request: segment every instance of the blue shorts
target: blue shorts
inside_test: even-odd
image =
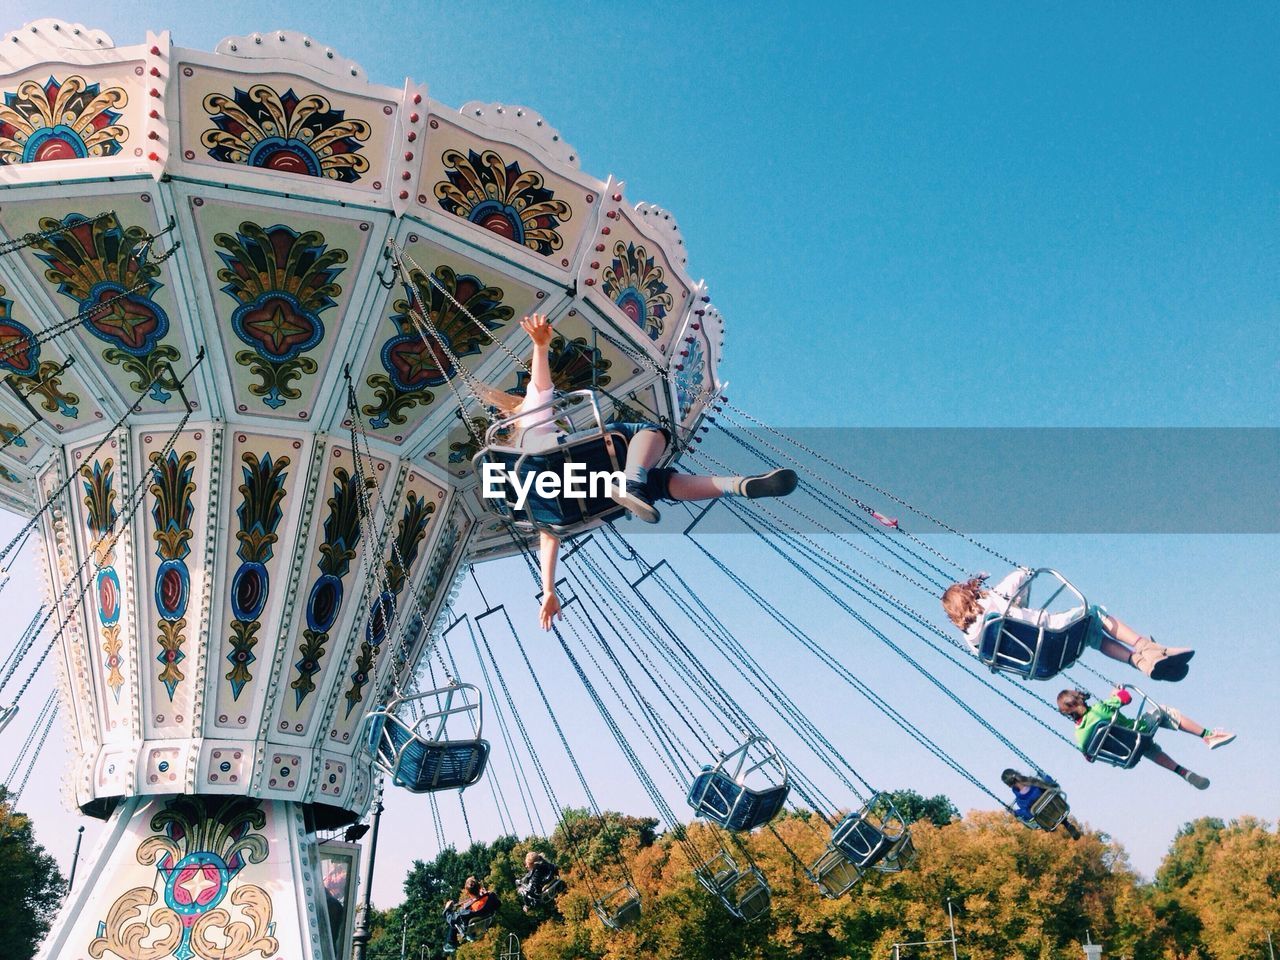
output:
[[[606,423],[606,429],[623,434],[629,443],[639,433],[646,430],[653,430],[662,434],[667,445],[670,445],[672,438],[670,431],[664,427],[648,422],[615,422]]]

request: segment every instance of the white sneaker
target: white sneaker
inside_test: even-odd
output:
[[[1236,734],[1223,730],[1213,729],[1205,734],[1202,738],[1204,743],[1212,750],[1230,743],[1235,739]]]

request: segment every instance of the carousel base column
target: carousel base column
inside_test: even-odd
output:
[[[169,960],[346,960],[334,947],[314,837],[306,835],[301,804],[234,796],[129,797],[112,813],[109,827],[44,943],[39,960]]]

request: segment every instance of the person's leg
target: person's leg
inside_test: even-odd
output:
[[[629,435],[625,474],[627,487],[624,493],[614,495],[613,499],[646,522],[657,522],[659,514],[652,504],[655,499],[690,501],[714,499],[726,495],[736,495],[751,498],[786,496],[795,489],[798,479],[793,470],[780,469],[754,476],[695,476],[667,470],[657,471],[655,466],[664,454],[668,445],[666,432],[653,427],[622,424],[609,424],[611,429],[621,430]]]
[[[1103,632],[1098,647],[1105,656],[1129,664],[1152,679],[1173,682],[1183,679],[1188,674],[1188,664],[1196,652],[1188,648],[1167,648],[1155,643],[1150,637],[1144,637],[1128,625],[1098,608],[1093,608]]]
[[[1197,789],[1202,790],[1207,789],[1209,785],[1208,778],[1201,776],[1176,763],[1171,757],[1153,744],[1145,755],[1158,765],[1176,774]]]
[[[1212,749],[1228,744],[1235,739],[1235,734],[1228,731],[1214,728],[1207,728],[1196,721],[1184,715],[1176,708],[1164,707],[1164,717],[1163,726],[1169,729],[1173,729],[1188,733],[1199,738]]]

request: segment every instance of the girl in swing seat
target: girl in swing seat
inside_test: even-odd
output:
[[[1039,613],[1012,602],[1025,583],[1035,574],[1033,570],[1019,567],[990,589],[982,587],[988,576],[984,573],[949,586],[942,596],[942,605],[950,621],[965,633],[965,640],[974,653],[978,652],[983,631],[988,621],[998,617],[1034,624]],[[1170,648],[1157,644],[1150,636],[1143,636],[1096,604],[1091,604],[1083,614],[1091,619],[1087,644],[1110,658],[1128,664],[1154,680],[1179,681],[1186,676],[1195,650],[1188,648]],[[1071,612],[1050,614],[1045,626],[1050,630],[1066,628],[1081,608]]]
[[[626,435],[628,442],[625,470],[626,490],[612,494],[615,501],[644,522],[657,523],[660,515],[653,503],[658,500],[677,501],[708,500],[728,495],[754,498],[787,496],[798,484],[797,474],[789,469],[777,469],[760,475],[724,477],[688,475],[657,466],[673,439],[667,429],[651,423],[608,423],[607,428]],[[536,314],[522,318],[521,325],[533,342],[529,384],[523,398],[490,387],[480,388],[481,398],[507,415],[524,414],[553,402],[555,391],[549,365],[549,347],[554,331],[545,316]],[[543,591],[540,620],[543,630],[550,630],[554,619],[562,615],[555,589],[555,574],[560,538],[541,530],[539,549]],[[521,417],[516,424],[521,431],[520,443],[528,447],[561,434],[553,422],[538,422],[538,415]],[[530,490],[530,510],[537,509],[537,495]]]
[[[1090,695],[1084,691],[1070,689],[1061,691],[1057,696],[1057,706],[1060,713],[1076,721],[1075,741],[1081,752],[1086,750],[1093,732],[1099,724],[1108,722],[1117,715],[1122,707],[1131,703],[1133,698],[1129,690],[1121,687],[1104,700],[1089,705]],[[1160,710],[1160,727],[1185,732],[1197,737],[1212,750],[1225,745],[1235,740],[1235,734],[1224,730],[1208,728],[1181,714],[1177,709],[1161,705]],[[1173,772],[1199,790],[1206,790],[1210,784],[1208,779],[1178,764],[1152,741],[1143,755],[1160,766]],[[1132,729],[1137,722],[1120,714],[1118,724]]]

